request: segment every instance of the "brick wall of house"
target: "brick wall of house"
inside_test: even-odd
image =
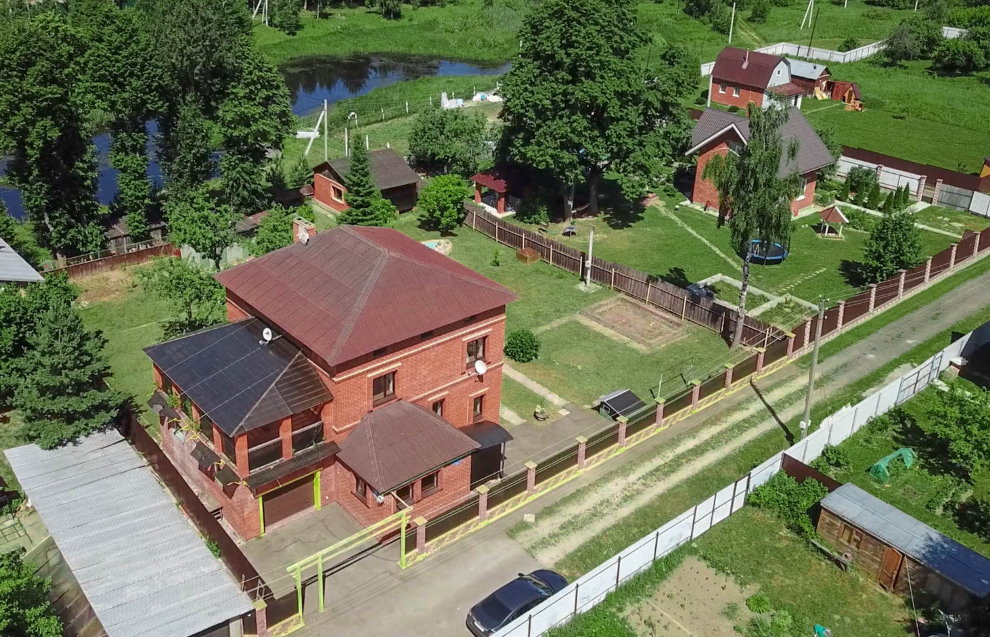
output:
[[[339,201],[332,196],[332,188],[335,186],[346,193],[346,188],[341,184],[324,175],[318,173],[314,175],[314,199],[325,206],[337,211],[347,210],[349,206],[344,201]]]
[[[711,102],[728,106],[736,106],[745,111],[749,103],[754,103],[758,106],[762,106],[764,98],[763,91],[742,86],[726,81],[713,78],[711,92]],[[733,94],[733,89],[738,89],[739,93],[738,97]],[[725,92],[720,92],[723,85],[725,88]]]
[[[816,182],[817,174],[813,171],[802,175],[806,181],[804,191],[804,197],[795,200],[791,202],[791,206],[792,213],[796,216],[801,210],[814,204],[814,198],[816,187]]]

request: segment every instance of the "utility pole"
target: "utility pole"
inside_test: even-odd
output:
[[[344,136],[344,153],[345,157],[349,157],[349,140],[348,138],[349,134],[347,125],[345,123]]]
[[[812,394],[814,387],[816,372],[820,346],[820,342],[825,311],[825,300],[820,296],[818,318],[815,333],[815,337],[811,364],[809,372],[809,378],[804,410],[803,420],[800,422],[801,436],[802,441],[805,438],[810,427],[810,417]]]
[[[585,282],[587,286],[591,285],[592,260],[593,254],[594,228],[592,228],[589,235],[589,240],[587,262],[588,264],[586,272],[586,280]]]
[[[820,13],[820,8],[815,8],[815,12],[813,20],[811,24],[811,33],[809,38],[809,42],[807,55],[810,59],[811,55],[811,50],[814,36],[817,25],[818,18]]]
[[[736,10],[736,4],[734,1],[732,8],[732,12],[730,22],[730,29],[728,35],[728,44],[732,44],[732,38],[734,25],[734,21]]]
[[[323,105],[323,126],[324,148],[324,162],[328,161],[328,100],[325,99]]]

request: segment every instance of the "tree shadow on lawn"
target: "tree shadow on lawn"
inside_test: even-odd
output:
[[[857,288],[867,285],[867,282],[862,263],[845,259],[839,263],[839,272],[847,284]]]
[[[691,282],[688,278],[683,268],[676,266],[669,269],[667,273],[659,276],[658,278],[663,281],[670,283],[682,289],[687,287]]]

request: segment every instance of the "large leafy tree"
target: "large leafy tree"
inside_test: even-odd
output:
[[[289,93],[283,78],[273,64],[253,49],[246,52],[240,68],[228,89],[218,115],[224,153],[221,162],[221,178],[224,201],[237,212],[254,213],[266,205],[269,189],[265,173],[266,154],[271,150],[279,151],[292,122],[292,115]]]
[[[303,6],[303,0],[272,0],[270,7],[269,22],[272,27],[282,31],[290,35],[297,33],[301,26],[300,12]]]
[[[597,209],[597,186],[606,172],[615,173],[626,196],[638,196],[660,179],[663,166],[682,150],[687,141],[688,123],[678,97],[690,87],[669,82],[670,68],[644,63],[642,51],[650,39],[638,26],[633,0],[547,0],[532,8],[521,31],[522,49],[512,68],[503,78],[501,92],[505,99],[502,117],[505,121],[504,144],[511,160],[552,174],[565,197],[567,215],[571,213],[574,185],[587,180],[592,208]]]
[[[309,209],[289,208],[277,204],[272,207],[260,222],[250,249],[255,256],[260,256],[289,245],[294,242],[293,231],[293,221],[296,216],[301,216],[311,222],[316,218]]]
[[[35,568],[29,563],[24,562],[20,553],[13,551],[0,555],[0,634],[10,637],[60,637],[62,633],[61,623],[48,597],[50,585],[35,573]]]
[[[967,478],[974,474],[990,470],[990,394],[984,391],[969,392],[953,387],[950,391],[933,393],[925,418],[919,419],[918,424],[935,446],[933,451],[956,467],[962,477]]]
[[[112,141],[110,162],[118,172],[118,194],[116,205],[120,213],[125,214],[130,236],[138,241],[148,236],[147,212],[152,199],[152,184],[148,176],[147,124],[162,108],[163,77],[154,62],[150,37],[140,21],[141,14],[130,8],[119,9],[112,0],[74,0],[70,6],[70,17],[84,44],[84,52],[80,61],[82,70],[81,84],[92,106],[108,115]]]
[[[189,331],[209,326],[224,320],[225,289],[213,278],[213,272],[188,259],[170,257],[157,260],[149,267],[139,271],[139,279],[142,287],[169,305],[175,318],[166,323],[164,330],[167,336],[177,336]]]
[[[30,224],[15,219],[9,215],[6,206],[0,201],[0,239],[2,239],[29,264],[38,269],[48,256],[43,248],[39,246],[36,236],[32,232]]]
[[[790,239],[791,223],[790,203],[801,191],[801,181],[796,173],[780,176],[780,167],[786,156],[793,157],[797,151],[795,143],[785,144],[780,131],[788,118],[788,112],[785,108],[772,107],[764,110],[750,107],[750,137],[737,155],[733,153],[713,157],[704,168],[703,177],[711,181],[718,191],[720,198],[720,224],[727,216],[733,247],[742,258],[742,272],[738,313],[732,345],[738,345],[742,337],[754,239],[760,245],[780,244],[787,247]]]
[[[211,260],[219,270],[224,250],[234,243],[235,214],[229,207],[216,204],[209,196],[204,187],[202,187],[177,198],[170,198],[165,209],[166,217],[171,239],[176,244],[190,247],[201,255]]]
[[[867,283],[878,283],[891,277],[899,270],[914,267],[922,261],[922,254],[920,232],[909,213],[902,211],[884,213],[883,217],[876,223],[865,244],[862,266],[862,273]]]
[[[125,397],[107,385],[111,370],[104,354],[106,340],[100,333],[87,331],[78,314],[69,303],[54,303],[39,316],[36,331],[28,337],[28,350],[20,364],[21,378],[15,391],[14,403],[23,418],[22,433],[25,438],[47,449],[73,441],[92,432],[112,426]]]
[[[466,181],[458,175],[442,175],[434,178],[423,188],[419,195],[417,206],[422,218],[428,226],[444,232],[450,232],[460,225],[465,215],[464,206],[464,200],[468,194],[468,186]]]
[[[431,173],[453,172],[466,176],[473,174],[488,153],[487,148],[486,121],[483,115],[476,113],[471,113],[464,109],[448,109],[434,108],[421,112],[416,118],[409,139],[410,152],[417,167]]]
[[[6,176],[21,191],[25,207],[43,245],[62,255],[100,249],[102,242],[102,232],[98,222],[100,211],[95,198],[95,163],[83,114],[86,102],[80,88],[79,60],[83,51],[81,41],[70,27],[64,15],[54,11],[45,11],[32,16],[10,18],[0,30],[0,151],[11,156]]]
[[[370,159],[370,154],[363,144],[358,143],[354,145],[349,164],[349,170],[345,180],[347,188],[345,200],[349,208],[340,214],[339,223],[347,225],[380,226],[390,226],[398,218],[395,206],[383,197],[375,182]]]

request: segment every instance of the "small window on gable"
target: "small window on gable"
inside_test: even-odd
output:
[[[335,200],[339,202],[344,202],[344,195],[343,191],[340,187],[333,185],[331,187],[331,197]]]
[[[720,83],[719,88],[719,93],[723,94],[726,93],[727,89],[727,84],[725,83]]]
[[[733,97],[739,97],[740,95],[740,89],[737,87],[733,87],[733,92],[732,90]]]

